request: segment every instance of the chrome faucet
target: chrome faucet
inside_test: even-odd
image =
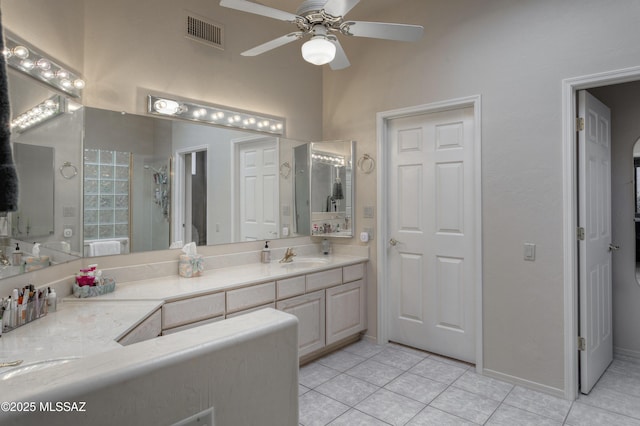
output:
[[[282,263],[290,263],[293,261],[293,257],[296,256],[292,248],[287,248],[287,249],[284,256],[279,262]]]

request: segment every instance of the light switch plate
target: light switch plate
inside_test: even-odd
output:
[[[536,245],[532,243],[525,243],[524,246],[524,260],[529,261],[535,261],[535,249]]]

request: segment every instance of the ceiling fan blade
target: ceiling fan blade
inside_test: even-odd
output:
[[[356,21],[351,21],[347,23],[348,30],[348,34],[359,37],[363,37],[401,41],[417,41],[422,37],[424,30],[423,26],[415,25],[387,23]]]
[[[358,4],[360,0],[328,0],[323,8],[326,13],[332,16],[337,17],[341,17],[345,15],[354,7]]]
[[[276,48],[282,46],[299,39],[303,36],[303,32],[293,32],[280,37],[260,45],[241,53],[242,56],[256,56]]]
[[[343,48],[337,39],[333,40],[332,38],[331,42],[336,46],[336,54],[334,60],[331,62],[329,64],[332,70],[340,70],[349,67],[350,63]]]
[[[220,3],[221,6],[268,17],[289,22],[295,22],[297,15],[259,4],[244,0],[221,0]]]

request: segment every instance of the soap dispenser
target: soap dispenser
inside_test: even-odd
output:
[[[329,240],[325,238],[322,242],[322,251],[324,255],[329,255],[330,251],[330,244]]]
[[[13,254],[12,255],[12,262],[14,266],[20,266],[22,263],[22,254],[18,243],[16,243],[16,247]]]
[[[271,254],[270,249],[268,245],[269,241],[265,241],[265,245],[261,253],[261,262],[264,263],[270,263],[271,261]]]

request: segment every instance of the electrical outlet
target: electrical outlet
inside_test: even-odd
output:
[[[372,228],[363,228],[363,231],[367,233],[368,235],[368,240],[370,241],[374,239],[374,229]]]

